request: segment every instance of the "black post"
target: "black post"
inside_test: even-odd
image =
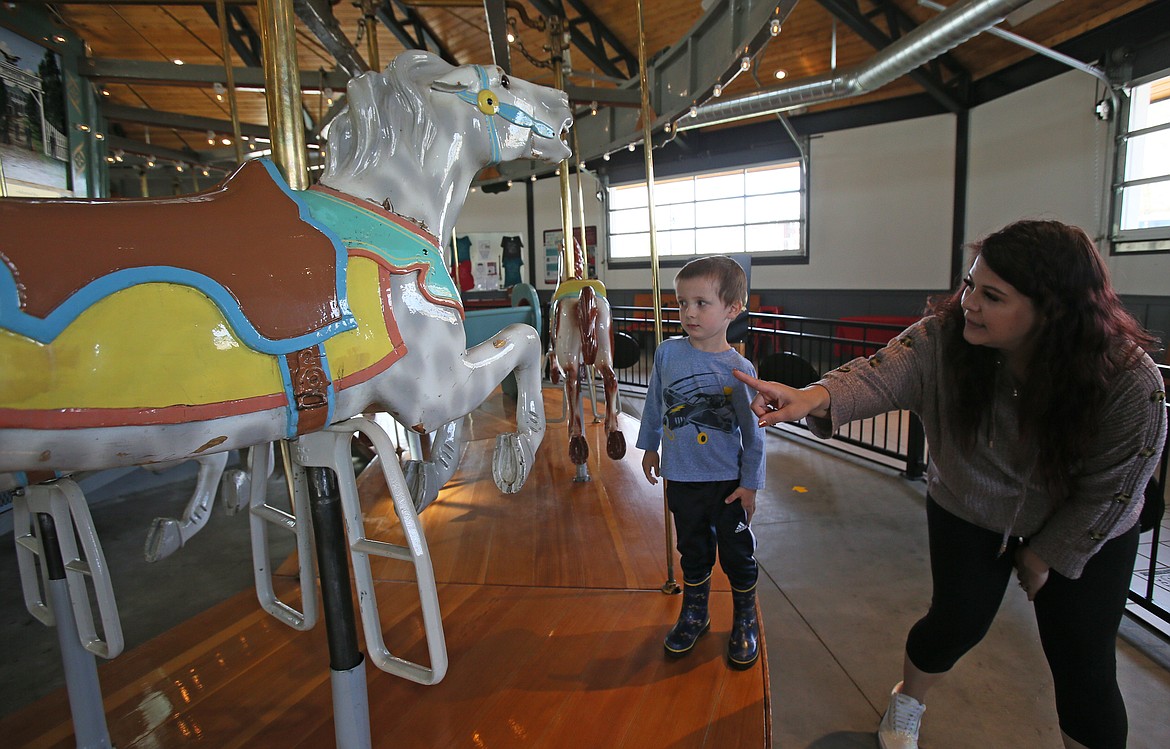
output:
[[[909,425],[907,441],[907,456],[906,469],[904,474],[905,478],[913,480],[921,479],[924,473],[926,465],[925,456],[926,443],[924,429],[921,421],[915,413],[909,413]]]
[[[336,477],[331,469],[310,466],[307,470],[319,573],[321,581],[323,609],[330,655],[330,666],[333,671],[349,671],[362,663],[363,656],[358,647],[358,643],[349,574],[347,546],[341,502]]]
[[[37,520],[41,536],[42,549],[43,553],[42,559],[47,571],[49,580],[62,580],[66,578],[65,570],[57,534],[57,529],[52,517],[46,513],[37,513]]]

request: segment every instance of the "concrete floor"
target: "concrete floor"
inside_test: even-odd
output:
[[[904,480],[892,469],[878,467],[805,440],[774,434],[769,437],[768,486],[759,497],[754,524],[762,573],[759,587],[768,648],[775,748],[839,749],[876,747],[873,734],[891,686],[899,679],[905,633],[926,608],[930,595],[923,484]],[[247,526],[243,518],[214,513],[207,528],[174,557],[149,565],[142,562],[142,548],[150,517],[180,515],[194,481],[189,477],[98,502],[92,512],[113,573],[128,649],[213,604],[252,585]],[[1060,749],[1049,675],[1040,650],[1030,604],[1013,585],[990,634],[931,695],[923,724],[922,745],[925,749]],[[62,685],[54,631],[32,620],[22,605],[11,535],[0,537],[0,716]],[[1162,749],[1170,744],[1170,643],[1127,618],[1118,643],[1119,672],[1130,715],[1130,749]]]

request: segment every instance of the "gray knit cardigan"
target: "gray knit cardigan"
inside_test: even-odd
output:
[[[819,382],[831,395],[829,418],[807,418],[812,432],[825,439],[845,423],[894,410],[910,410],[919,416],[924,426],[930,454],[927,482],[930,495],[944,509],[978,526],[1009,536],[1027,537],[1030,548],[1056,571],[1070,578],[1079,578],[1088,559],[1108,540],[1124,533],[1138,521],[1145,487],[1155,469],[1166,438],[1165,384],[1152,360],[1145,354],[1135,368],[1121,373],[1112,384],[1089,454],[1073,475],[1071,495],[1062,503],[1055,502],[1036,467],[1036,449],[1018,439],[1018,421],[1014,401],[1016,389],[1004,369],[997,378],[991,417],[981,425],[974,451],[966,450],[950,426],[942,383],[944,366],[941,321],[930,316],[907,329],[876,354],[854,360],[825,375]]]

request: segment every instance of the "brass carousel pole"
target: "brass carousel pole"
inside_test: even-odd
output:
[[[573,257],[572,222],[572,204],[569,177],[570,159],[566,158],[560,164],[560,181],[563,254],[564,268],[562,279],[577,278]],[[563,62],[564,31],[562,18],[558,16],[549,17],[550,43],[554,77],[554,87],[563,91],[565,88]]]
[[[377,39],[377,21],[372,0],[362,0],[361,7],[364,19],[364,28],[367,40],[368,60],[371,70],[380,71],[381,69]]]
[[[582,170],[582,162],[579,148],[576,127],[572,129],[573,150],[577,163],[576,175],[579,233],[579,237],[582,250],[583,270],[583,277],[588,279],[588,246],[586,240],[585,219],[582,180],[581,176]]]
[[[228,99],[230,115],[233,131],[233,141],[236,163],[240,164],[244,161],[241,138],[241,132],[234,80],[234,73],[230,51],[225,4],[225,0],[216,0],[216,11],[219,22],[222,55],[225,72],[226,95]]]
[[[301,96],[293,9],[291,0],[259,0],[258,6],[260,15],[269,127],[271,131],[273,160],[282,171],[290,187],[296,191],[309,188],[304,129],[301,119]]]
[[[654,314],[654,326],[656,345],[660,345],[663,339],[659,268],[655,223],[654,177],[652,151],[652,115],[650,107],[645,41],[645,33],[642,0],[637,0],[638,30],[638,43],[644,154],[648,202],[649,236],[650,244]],[[663,506],[665,519],[666,561],[667,579],[661,588],[662,592],[669,594],[679,593],[681,589],[675,580],[673,558],[674,543],[672,519],[666,501],[664,492]]]

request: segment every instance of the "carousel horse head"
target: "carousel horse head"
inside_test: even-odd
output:
[[[473,178],[485,167],[518,159],[535,159],[553,163],[569,157],[570,151],[561,138],[573,122],[565,92],[513,78],[495,66],[466,65],[455,67],[435,55],[420,51],[407,51],[396,57],[382,72],[372,71],[353,78],[347,88],[348,105],[330,122],[326,130],[328,163],[320,182],[343,192],[380,202],[388,199],[396,212],[420,220],[435,236],[447,237]]]

